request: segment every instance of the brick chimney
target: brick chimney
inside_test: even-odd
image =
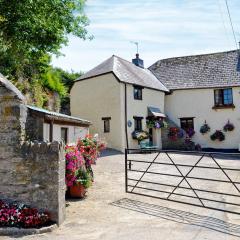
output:
[[[136,57],[135,59],[132,59],[132,63],[139,67],[144,68],[144,61],[143,60],[139,58],[139,54],[137,52]]]

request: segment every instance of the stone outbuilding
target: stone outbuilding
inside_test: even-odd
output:
[[[46,110],[38,107],[32,106],[27,105],[28,114],[27,119],[26,130],[27,138],[31,140],[47,141],[49,142],[58,141],[62,141],[67,144],[76,143],[78,139],[83,138],[89,133],[89,127],[91,123],[89,121],[79,118],[59,113]]]

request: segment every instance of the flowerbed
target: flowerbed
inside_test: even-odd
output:
[[[3,200],[0,200],[0,227],[9,227],[30,228],[38,228],[49,225],[51,222],[49,213],[45,212],[41,212],[39,211],[35,208],[31,208],[26,205],[23,204],[11,203],[4,202]]]

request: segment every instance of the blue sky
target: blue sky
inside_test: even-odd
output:
[[[214,52],[235,49],[236,45],[233,38],[224,0],[88,0],[85,11],[90,20],[89,31],[95,38],[91,41],[85,41],[69,35],[69,45],[62,48],[62,52],[65,56],[57,58],[53,57],[53,65],[61,67],[66,70],[83,71],[89,70],[114,54],[131,61],[136,52],[136,46],[129,41],[135,41],[139,42],[139,48],[140,56],[145,62],[145,67],[148,67],[156,61],[164,58]],[[236,32],[237,40],[240,41],[240,0],[228,0],[234,26]]]

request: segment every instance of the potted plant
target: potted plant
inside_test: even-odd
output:
[[[220,141],[224,141],[225,140],[225,136],[222,131],[218,130],[216,130],[215,133],[213,133],[210,137],[212,141],[219,140]]]
[[[148,139],[149,137],[149,133],[146,131],[135,131],[131,133],[133,134],[132,135],[133,139],[139,140],[137,141],[140,142],[145,139]]]
[[[205,120],[204,126],[203,124],[200,129],[200,133],[204,134],[203,135],[210,131],[210,127],[209,126],[206,122]]]
[[[147,128],[154,128],[155,126],[155,121],[153,120],[147,120],[146,123]]]
[[[179,129],[175,127],[170,127],[169,130],[168,136],[172,141],[176,141],[178,137]]]
[[[100,154],[102,150],[103,150],[106,148],[106,144],[105,142],[98,139],[98,137],[94,137],[91,135],[85,135],[87,136],[83,139],[79,139],[77,145],[78,149],[81,153],[85,161],[85,166],[89,173],[91,173],[92,179],[93,182],[93,173],[91,165],[94,164],[96,164],[96,161]]]
[[[144,140],[149,138],[149,136],[148,132],[144,131],[140,132],[137,136],[137,139],[140,143],[143,139]]]
[[[195,146],[195,150],[198,151],[202,151],[202,148],[200,144],[196,144]]]
[[[85,165],[85,162],[83,157],[81,153],[76,146],[72,146],[66,145],[65,150],[66,169],[66,174],[65,178],[67,187],[71,187],[75,181],[76,179],[76,171],[81,167]]]
[[[94,137],[91,135],[85,135],[87,136],[83,139],[79,139],[77,145],[77,146],[79,150],[83,156],[85,160],[89,161],[89,164],[95,164],[97,159],[100,154],[100,152],[106,148],[106,144],[105,142],[98,139],[98,137]]]
[[[178,138],[183,138],[184,136],[184,130],[183,129],[179,129],[178,133],[177,134]]]
[[[193,128],[189,128],[185,130],[187,131],[186,132],[190,139],[191,138],[194,136],[195,132]]]
[[[233,131],[235,127],[234,126],[233,124],[228,121],[227,124],[226,123],[223,129],[225,132],[229,131]]]
[[[148,129],[149,128],[154,128],[158,129],[163,128],[167,128],[168,125],[167,122],[161,119],[148,119],[146,123]]]
[[[73,184],[70,188],[70,193],[71,197],[74,197],[81,198],[85,197],[87,190],[91,185],[92,184],[92,180],[91,175],[86,169],[82,168],[79,168],[75,173],[75,180]]]

